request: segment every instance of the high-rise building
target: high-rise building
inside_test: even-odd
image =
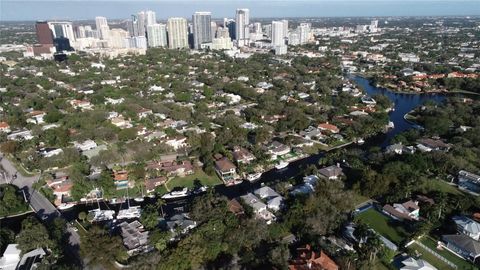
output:
[[[146,13],[143,11],[141,11],[137,13],[137,29],[138,33],[137,36],[145,36],[146,28],[145,29],[146,17]]]
[[[309,41],[310,37],[310,29],[311,25],[308,23],[301,23],[298,27],[297,29],[299,34],[299,43],[303,45],[304,44],[305,44]]]
[[[86,38],[86,34],[85,27],[83,26],[78,26],[76,30],[77,30],[76,32],[77,34],[77,38]]]
[[[255,24],[254,22],[254,32],[257,34],[262,34],[262,26],[260,22],[256,22]]]
[[[248,26],[249,24],[249,9],[237,9],[236,12],[236,35],[235,35],[237,42],[237,46],[240,47],[244,46],[248,44],[249,34]]]
[[[167,45],[167,40],[166,25],[164,24],[153,24],[147,26],[147,30],[148,44],[149,47],[166,47]]]
[[[272,27],[271,42],[273,46],[278,46],[285,45],[284,32],[284,25],[283,21],[272,21]]]
[[[206,43],[211,43],[212,39],[211,24],[211,12],[195,12],[192,17],[193,25],[193,29],[194,49],[201,49],[201,44]]]
[[[224,28],[228,29],[230,38],[233,40],[237,39],[236,38],[236,24],[234,20],[232,19],[224,18]]]
[[[216,37],[216,33],[217,33],[218,26],[216,22],[212,21],[211,24],[211,33],[212,39]]]
[[[72,24],[71,22],[67,22],[63,21],[65,22],[48,22],[48,24],[53,33],[54,38],[63,37],[68,38],[70,42],[71,42],[75,41],[75,37]]]
[[[95,17],[96,26],[96,30],[99,32],[101,40],[102,39],[107,40],[109,37],[109,29],[110,31],[107,20],[105,17],[96,16],[98,17]]]
[[[156,20],[156,13],[154,11],[148,10],[145,13],[146,17],[145,26],[147,26],[152,25],[157,23]]]
[[[283,24],[283,36],[284,38],[288,38],[288,20],[281,20],[281,21]]]
[[[125,39],[129,37],[129,33],[123,29],[111,29],[110,32],[109,47],[114,48],[122,48],[126,47],[125,44]]]
[[[53,46],[53,34],[51,29],[46,21],[37,21],[36,24],[36,30],[37,40],[39,44],[45,45],[49,45]]]
[[[218,27],[217,30],[216,34],[216,38],[230,38],[230,36],[229,29],[228,29],[224,27]]]
[[[261,28],[263,28],[263,34],[264,32],[266,36],[271,39],[272,29],[272,25],[270,24],[266,24],[268,25],[265,25]]]
[[[167,22],[168,38],[168,42],[169,48],[173,49],[184,48],[188,48],[188,39],[187,20],[184,18],[180,18],[176,17],[178,18],[169,18]]]

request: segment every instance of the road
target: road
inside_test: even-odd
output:
[[[0,184],[9,183],[14,185],[21,189],[24,192],[25,196],[29,201],[31,207],[36,213],[39,218],[45,222],[57,217],[62,217],[61,213],[57,209],[47,198],[37,191],[33,189],[32,185],[40,179],[40,175],[29,176],[25,176],[18,172],[11,161],[4,157],[3,153],[0,152],[0,164],[3,171],[0,175]],[[69,233],[69,244],[72,249],[71,252],[76,254],[80,245],[80,237],[71,224],[67,223],[67,230]]]

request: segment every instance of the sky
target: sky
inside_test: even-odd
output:
[[[130,1],[124,0],[19,0],[0,0],[0,21],[33,20],[51,20],[55,19],[76,20],[94,19],[95,16],[104,16],[110,19],[122,19],[141,10],[154,10],[157,14],[157,18],[162,20],[171,17],[185,17],[190,18],[194,11],[211,11],[213,18],[234,17],[236,8],[249,8],[251,16],[255,18],[290,17],[358,17],[363,16],[367,17],[394,16],[465,16],[480,15],[480,0],[249,0],[245,1],[231,0],[137,0]]]

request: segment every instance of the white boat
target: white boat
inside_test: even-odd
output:
[[[364,104],[371,105],[375,105],[376,103],[376,102],[372,97],[368,96],[362,96],[361,100]]]
[[[208,188],[206,187],[208,186],[202,186],[198,188],[193,191],[194,194],[200,194],[206,192]]]
[[[362,138],[358,138],[356,142],[357,142],[357,144],[361,145],[365,143],[364,139]]]
[[[120,210],[117,215],[117,220],[124,219],[131,219],[140,218],[141,214],[141,210],[140,206],[130,206],[129,208]]]
[[[389,122],[386,126],[387,129],[393,129],[395,126],[393,122],[391,121],[389,121]]]
[[[186,187],[181,190],[173,191],[172,191],[168,193],[163,195],[161,198],[164,199],[168,199],[181,198],[186,197],[191,194],[190,193]]]
[[[278,163],[275,166],[276,169],[279,170],[286,168],[289,164],[288,162],[282,161]]]
[[[134,198],[134,201],[139,202],[143,202],[144,200],[144,198],[142,197],[141,197]]]
[[[247,175],[246,178],[248,181],[252,182],[259,179],[260,178],[262,174],[261,172],[256,172],[258,173],[252,173]]]
[[[75,206],[75,204],[69,203],[63,203],[61,204],[56,208],[60,210],[65,210],[70,209]]]
[[[99,222],[104,221],[113,220],[115,213],[116,212],[112,210],[108,210],[94,209],[95,210],[90,210],[88,216],[89,214],[89,220],[92,222]]]

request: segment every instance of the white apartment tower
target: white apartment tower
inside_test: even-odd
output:
[[[146,26],[152,25],[157,23],[156,20],[156,13],[153,11],[149,10],[148,9],[145,13],[146,18],[145,25]]]
[[[168,42],[169,48],[174,49],[184,48],[188,48],[188,39],[187,20],[184,18],[180,18],[176,17],[178,18],[169,18],[167,22],[168,36]]]
[[[283,36],[284,38],[288,38],[288,20],[281,20],[281,21],[283,24]]]
[[[148,46],[151,47],[166,47],[167,45],[167,40],[166,25],[164,24],[152,24],[147,26]]]
[[[192,17],[193,25],[193,29],[194,49],[201,49],[201,44],[207,43],[211,43],[212,41],[211,12],[195,12]]]
[[[236,12],[236,35],[237,45],[238,47],[242,47],[248,44],[249,34],[249,9],[237,9]]]
[[[273,46],[280,46],[285,45],[284,32],[284,22],[282,21],[272,21],[272,29],[271,42]]]

